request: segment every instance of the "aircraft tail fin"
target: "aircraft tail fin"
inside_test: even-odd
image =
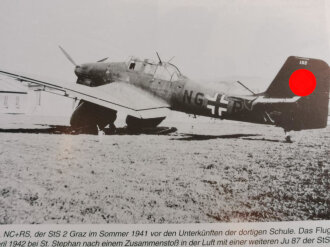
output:
[[[313,129],[320,128],[325,128],[327,125],[329,101],[330,70],[328,64],[322,60],[290,56],[286,61],[268,88],[263,95],[267,98],[290,98],[297,97],[290,88],[289,84],[289,80],[293,72],[302,69],[309,70],[315,76],[316,82],[315,90],[310,94],[306,96],[301,96],[294,104],[286,105],[282,105],[280,111],[283,113],[281,118],[283,123],[279,124],[286,129],[291,130]]]

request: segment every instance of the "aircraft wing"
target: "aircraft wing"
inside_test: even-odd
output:
[[[115,82],[97,87],[90,87],[78,84],[72,84],[68,86],[63,86],[57,83],[53,83],[42,80],[33,79],[28,77],[0,70],[0,74],[8,76],[22,82],[26,82],[38,85],[39,86],[38,90],[41,90],[78,100],[82,100],[94,103],[98,105],[112,109],[117,111],[121,111],[138,118],[149,118],[165,116],[170,107],[167,103],[160,99],[155,97],[150,93],[127,83],[128,82]]]

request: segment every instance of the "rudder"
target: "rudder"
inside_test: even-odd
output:
[[[308,129],[325,128],[327,125],[329,98],[329,92],[330,76],[329,67],[327,63],[319,59],[315,59],[290,56],[286,61],[264,94],[265,97],[270,98],[291,98],[296,96],[291,90],[289,84],[289,79],[293,72],[300,69],[306,69],[313,73],[316,79],[316,88],[310,95],[301,97],[294,105],[287,105],[282,107],[281,111],[283,112],[279,126],[283,127],[287,130],[297,130]]]

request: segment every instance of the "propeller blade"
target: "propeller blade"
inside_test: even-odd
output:
[[[67,52],[60,46],[59,47],[68,60],[75,66],[77,67],[77,64],[75,62]]]
[[[107,60],[109,58],[107,57],[105,58],[104,58],[100,60],[96,61],[99,62],[103,62]]]

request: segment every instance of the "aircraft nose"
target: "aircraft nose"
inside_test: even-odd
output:
[[[77,65],[79,66],[76,66],[74,71],[77,76],[81,75],[82,71],[82,70],[81,66]]]

